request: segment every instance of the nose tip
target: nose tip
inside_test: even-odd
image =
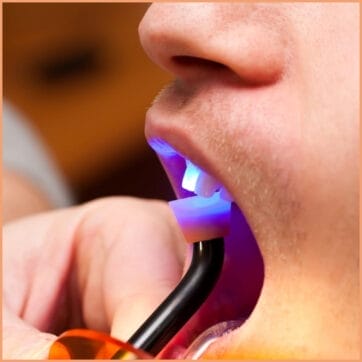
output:
[[[282,22],[275,20],[280,16],[272,7],[267,17],[260,16],[260,12],[265,10],[243,4],[215,4],[209,3],[197,4],[162,4],[152,5],[149,9],[140,25],[139,31],[141,42],[146,52],[153,61],[166,70],[183,79],[194,79],[202,78],[205,74],[209,75],[233,73],[238,79],[247,84],[264,84],[273,82],[281,77],[285,69],[287,47],[287,32],[278,25]]]

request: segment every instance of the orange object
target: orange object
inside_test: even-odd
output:
[[[67,331],[60,335],[58,339],[51,346],[49,354],[49,359],[117,359],[125,360],[146,359],[153,359],[153,357],[145,352],[135,348],[130,344],[113,338],[105,333],[84,329],[73,329]]]

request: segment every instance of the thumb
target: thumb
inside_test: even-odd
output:
[[[104,275],[108,311],[111,316],[111,336],[126,342],[142,324],[173,290],[179,282],[184,270],[186,243],[168,207],[159,205],[158,213],[147,212],[147,217],[138,212],[138,216],[142,221],[142,228],[129,222],[127,230],[123,230],[122,242],[115,243],[108,257]],[[130,247],[126,247],[129,242]],[[155,215],[155,217],[148,216]]]
[[[128,341],[129,339],[143,323],[171,292],[173,288],[171,287],[166,287],[162,288],[158,287],[157,290],[151,293],[149,292],[141,291],[137,294],[125,296],[117,308],[115,313],[111,331],[111,335],[120,340],[124,341]]]
[[[26,323],[18,317],[4,304],[3,309],[3,360],[12,359],[47,359],[50,347],[56,338],[56,336],[48,333],[43,333]]]

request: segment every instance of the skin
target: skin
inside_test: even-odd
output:
[[[8,359],[46,359],[50,345],[59,333],[69,328],[82,327],[108,332],[120,339],[126,340],[176,285],[182,274],[186,245],[170,210],[165,202],[136,200],[132,198],[110,198],[96,201],[77,207],[40,214],[9,223],[3,227],[3,266],[5,271],[3,289],[3,358]]]
[[[209,348],[205,358],[357,358],[359,354],[358,164],[359,86],[359,13],[357,4],[314,3],[310,4],[226,4],[222,3],[164,4],[157,3],[150,7],[139,28],[142,45],[151,59],[164,69],[174,74],[177,80],[162,92],[146,116],[146,135],[149,140],[161,139],[220,181],[228,189],[243,212],[256,238],[264,260],[265,278],[260,298],[251,316],[241,328],[220,339]],[[164,164],[172,178],[171,163],[164,159]]]
[[[204,358],[282,358],[289,359],[328,358],[343,359],[359,357],[358,162],[359,88],[358,37],[359,17],[358,4],[229,4],[223,3],[159,4],[150,7],[139,28],[141,43],[152,60],[175,75],[177,80],[160,94],[147,115],[146,135],[149,140],[162,139],[218,180],[227,188],[242,211],[257,241],[264,262],[264,281],[259,299],[251,315],[241,327],[217,340],[206,352]],[[3,350],[5,358],[46,358],[50,343],[56,338],[55,333],[76,325],[110,332],[123,341],[173,288],[184,272],[185,243],[166,203],[125,198],[111,198],[64,210],[42,214],[6,224],[3,233],[4,277]],[[238,269],[225,278],[243,295],[244,270]],[[160,157],[179,195],[179,176],[172,167],[172,159]],[[257,253],[252,253],[250,260],[258,261]],[[241,221],[236,217],[234,227],[240,227]],[[242,248],[245,241],[241,240],[237,243]],[[44,298],[44,284],[48,287]]]

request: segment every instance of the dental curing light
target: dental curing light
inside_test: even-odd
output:
[[[208,198],[197,196],[171,201],[169,204],[187,241],[194,242],[192,259],[191,264],[186,274],[174,290],[133,335],[128,342],[135,347],[156,356],[162,349],[176,334],[200,307],[213,289],[221,273],[224,257],[224,241],[222,237],[228,233],[231,203],[220,198],[220,193],[216,192],[212,197]],[[202,171],[190,162],[186,160],[186,169],[181,186],[189,191],[195,192]],[[122,358],[123,351],[115,353],[113,359]],[[197,241],[209,239],[205,241]]]

